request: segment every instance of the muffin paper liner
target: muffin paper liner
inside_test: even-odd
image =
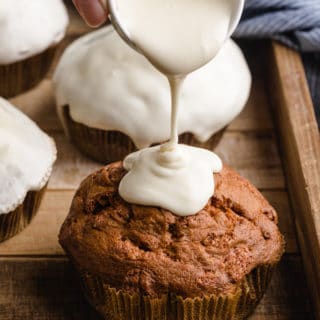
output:
[[[56,50],[56,47],[51,47],[42,53],[18,62],[6,65],[0,65],[0,96],[7,98],[13,97],[30,89],[37,85],[46,75],[50,68],[54,58]]]
[[[108,282],[99,277],[80,269],[80,275],[84,292],[91,305],[107,320],[238,320],[245,319],[253,312],[263,295],[271,278],[275,265],[265,265],[256,268],[241,282],[235,294],[221,295],[211,295],[193,298],[186,298],[173,294],[164,295],[159,298],[154,298],[136,293],[128,293],[123,289],[118,290],[109,286]]]
[[[95,160],[105,164],[121,160],[129,154],[137,150],[136,146],[133,142],[127,135],[122,133],[119,131],[107,131],[90,127],[74,121],[70,116],[69,107],[65,105],[63,114],[64,120],[69,137],[78,149],[87,156]],[[192,133],[185,133],[180,135],[179,140],[180,143],[204,148],[212,150],[217,146],[221,139],[225,130],[224,128],[211,137],[207,142],[203,143],[198,142]]]
[[[23,230],[26,226],[30,224],[31,221],[35,215],[40,205],[42,199],[45,192],[46,186],[39,191],[29,191],[23,203],[13,211],[7,214],[0,214],[0,243],[12,237]]]

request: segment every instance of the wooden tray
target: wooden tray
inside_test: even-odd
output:
[[[317,128],[303,70],[299,56],[290,50],[276,44],[254,43],[245,43],[244,48],[253,74],[254,84],[250,99],[243,113],[230,125],[217,150],[223,160],[253,182],[277,210],[280,217],[280,227],[286,238],[287,250],[264,298],[251,319],[257,320],[278,319],[314,319],[313,311],[318,319],[320,314],[319,303],[320,242],[319,165],[319,132]],[[19,235],[0,245],[0,320],[33,320],[91,320],[99,318],[83,299],[75,274],[57,241],[58,231],[68,212],[70,203],[76,188],[82,179],[101,166],[78,153],[67,140],[56,116],[50,78],[50,74],[37,88],[11,100],[55,139],[58,147],[58,159],[44,200],[38,214],[30,226]],[[69,29],[68,36],[61,48],[88,30],[71,11],[72,23]],[[271,115],[275,116],[279,125],[275,127]],[[294,224],[298,225],[299,243],[296,234]],[[280,137],[281,144],[277,145],[277,137]],[[302,248],[304,260],[302,259],[300,248]],[[307,271],[303,269],[303,260]],[[309,280],[309,288],[305,280]]]

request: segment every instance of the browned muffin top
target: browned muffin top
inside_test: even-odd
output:
[[[164,209],[128,204],[118,195],[118,185],[125,172],[120,162],[107,166],[85,179],[76,194],[68,216],[60,232],[60,243],[79,268],[104,278],[110,286],[149,295],[155,297],[168,292],[173,292],[184,297],[192,297],[213,294],[234,292],[245,275],[258,266],[264,264],[275,264],[280,258],[284,249],[283,239],[278,229],[276,212],[257,190],[246,180],[226,166],[220,174],[215,175],[216,192],[204,209],[194,216],[180,217]]]

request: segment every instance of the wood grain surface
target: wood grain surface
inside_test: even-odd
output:
[[[58,147],[58,158],[44,200],[38,213],[31,225],[18,235],[6,242],[0,244],[0,320],[6,320],[83,320],[96,320],[100,319],[84,300],[75,274],[57,241],[57,234],[62,223],[67,214],[74,193],[80,181],[90,173],[101,166],[81,155],[66,138],[56,115],[51,81],[52,69],[47,78],[43,80],[37,88],[11,100],[22,110],[38,123],[40,127],[54,137]],[[288,181],[284,175],[276,134],[270,110],[271,105],[268,92],[268,83],[264,67],[265,63],[264,56],[256,53],[261,44],[248,43],[244,48],[252,70],[254,82],[251,97],[245,109],[237,119],[231,124],[217,149],[217,153],[229,164],[254,183],[277,210],[279,214],[281,230],[286,237],[287,251],[279,267],[276,271],[269,289],[251,319],[256,320],[277,320],[313,319],[312,311],[299,246],[295,232],[291,198],[288,197],[287,189]],[[63,42],[60,53],[69,42],[88,30],[74,12],[70,11],[72,17],[67,39]]]
[[[82,296],[78,281],[70,264],[66,258],[45,258],[4,258],[0,259],[1,266],[0,271],[0,291],[4,293],[0,297],[0,320],[7,320],[18,319],[51,320],[71,319],[76,320],[96,320],[100,319],[87,304]],[[305,298],[307,294],[304,284],[304,279],[301,272],[301,260],[295,255],[286,255],[282,261],[271,282],[267,293],[251,319],[258,320],[307,320],[312,319],[310,315],[310,306]]]
[[[270,79],[273,79],[270,88],[270,95],[281,140],[281,151],[288,184],[288,188],[294,211],[294,216],[301,246],[309,286],[314,305],[316,318],[320,320],[320,136],[311,98],[304,73],[302,62],[296,53],[279,44],[273,44],[270,55]]]

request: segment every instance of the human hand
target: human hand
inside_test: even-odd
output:
[[[92,27],[97,27],[107,21],[108,15],[106,0],[73,0],[74,4],[77,9],[79,13],[88,25]]]

